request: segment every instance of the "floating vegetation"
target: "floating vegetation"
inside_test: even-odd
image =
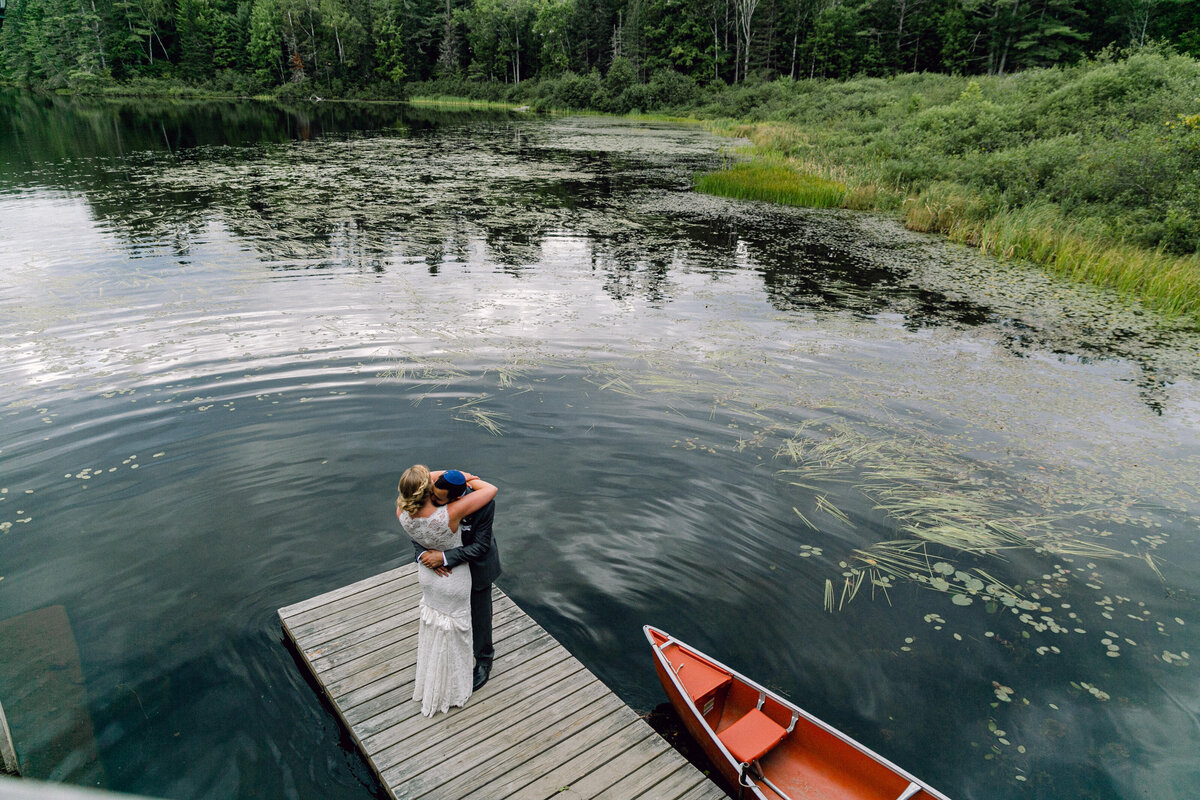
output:
[[[776,456],[796,464],[780,471],[785,480],[801,474],[814,484],[853,480],[856,489],[872,499],[906,538],[879,542],[869,547],[855,550],[844,564],[846,586],[859,583],[858,572],[868,573],[876,583],[884,576],[915,581],[931,589],[948,593],[956,605],[969,606],[976,597],[1013,608],[1025,602],[1018,591],[981,570],[957,570],[949,561],[932,559],[927,547],[936,546],[946,552],[982,556],[997,556],[1014,549],[1094,558],[1132,557],[1104,542],[1085,537],[1078,524],[1102,509],[1013,514],[1013,498],[999,493],[971,475],[978,470],[932,442],[925,442],[925,459],[914,458],[912,445],[895,439],[873,438],[839,424],[822,440],[808,425],[776,450]],[[830,502],[826,493],[814,497],[814,506],[846,524],[849,517]],[[1076,521],[1075,531],[1064,525]]]
[[[1085,682],[1079,682],[1071,681],[1070,685],[1075,688],[1086,692],[1100,701],[1107,701],[1111,699],[1109,694],[1095,686]]]
[[[486,401],[490,398],[486,395],[450,409],[454,414],[453,418],[458,421],[470,422],[479,426],[497,437],[503,433],[502,421],[507,418],[505,414],[491,409],[482,408],[478,405]]]
[[[1184,666],[1188,665],[1190,661],[1190,657],[1186,650],[1179,653],[1173,653],[1165,649],[1161,654],[1161,658],[1165,663],[1175,665]]]
[[[793,507],[793,511],[806,526],[815,531],[819,529],[813,523],[808,520],[806,516],[801,512],[797,508]]]
[[[612,391],[630,398],[638,398],[639,394],[634,389],[626,379],[626,376],[619,375],[610,375],[602,377],[597,375],[587,377],[585,380],[603,390]]]
[[[525,366],[520,366],[512,364],[506,364],[496,369],[497,376],[498,388],[503,389],[508,389],[514,387],[519,380],[526,378],[532,370],[533,365]]]
[[[1021,485],[962,455],[953,440],[917,435],[907,438],[878,435],[885,425],[809,422],[783,434],[774,451],[781,480],[809,494],[811,506],[844,524],[833,498],[845,495],[847,486],[869,498],[885,522],[873,525],[894,535],[864,547],[849,548],[841,562],[840,587],[826,578],[822,608],[832,613],[858,598],[867,581],[892,603],[888,590],[898,580],[942,594],[954,609],[956,625],[977,624],[978,617],[961,614],[1003,615],[978,639],[1023,657],[1067,658],[1067,663],[1079,663],[1081,649],[1066,639],[1073,636],[1083,640],[1096,623],[1123,618],[1135,625],[1151,624],[1156,636],[1168,636],[1166,620],[1153,620],[1151,611],[1125,594],[1105,593],[1101,564],[1114,561],[1135,562],[1161,582],[1166,582],[1153,551],[1167,545],[1169,536],[1155,531],[1130,539],[1131,550],[1121,549],[1117,530],[1158,528],[1153,513],[1138,508],[1138,501],[1088,489],[1087,484],[1066,479]],[[1138,653],[1140,636],[1109,628],[1094,639],[1106,659],[1119,659]],[[1007,732],[991,721],[994,747],[985,757],[1024,757],[1030,750],[1011,733],[1025,729],[1016,719]],[[1009,709],[1030,705],[1011,681],[993,681],[993,706]],[[1168,666],[1190,666],[1187,654],[1161,648],[1141,653],[1139,664],[1150,658]],[[968,641],[961,632],[946,631],[948,614],[924,613],[924,622],[957,644]],[[1092,593],[1098,616],[1081,615],[1069,598]],[[1076,682],[1073,686],[1099,702],[1112,698],[1093,682]],[[898,651],[916,655],[919,639],[909,636]],[[1038,572],[1014,579],[1013,560]],[[799,505],[793,512],[811,534],[813,522]]]
[[[846,524],[851,524],[850,518],[842,511],[829,502],[826,495],[822,495],[816,498],[816,507],[838,520]]]

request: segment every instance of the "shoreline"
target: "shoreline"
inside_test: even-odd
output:
[[[704,193],[798,206],[876,211],[895,215],[911,230],[934,233],[1000,258],[1025,260],[1071,280],[1098,285],[1165,315],[1200,324],[1200,253],[1179,255],[1113,238],[1076,223],[1052,202],[1033,201],[1024,205],[1001,204],[961,183],[927,179],[924,186],[889,185],[870,173],[879,166],[838,157],[828,142],[849,130],[836,119],[823,127],[783,120],[747,121],[709,115],[698,109],[690,115],[633,112],[624,114],[547,107],[536,101],[523,103],[448,96],[412,96],[401,98],[292,97],[269,95],[243,95],[159,83],[104,88],[97,92],[53,94],[113,101],[144,99],[189,102],[256,102],[280,104],[403,104],[418,107],[555,115],[614,116],[633,120],[702,125],[715,135],[750,139],[751,147],[740,148],[723,169],[694,176],[693,189]],[[980,91],[974,80],[967,87]],[[860,148],[864,157],[873,151]],[[765,116],[766,108],[753,111]]]
[[[803,128],[776,123],[741,123],[712,120],[705,124],[716,135],[751,139],[752,145],[739,151],[746,157],[723,169],[695,177],[694,190],[717,195],[806,207],[882,212],[895,215],[911,230],[936,234],[1002,259],[1026,260],[1055,274],[1112,290],[1125,299],[1134,301],[1167,316],[1200,324],[1200,254],[1181,256],[1079,233],[1069,221],[1045,207],[1006,209],[985,216],[972,212],[982,199],[967,193],[939,193],[938,187],[910,193],[857,178],[843,165],[784,156],[768,141],[783,129],[804,136]]]

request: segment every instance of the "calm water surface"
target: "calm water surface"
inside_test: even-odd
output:
[[[883,217],[767,207],[693,195],[690,175],[719,164],[731,144],[691,127],[589,118],[438,114],[395,106],[104,105],[3,95],[0,108],[0,694],[28,775],[164,797],[366,798],[381,791],[283,643],[276,609],[402,564],[410,552],[392,516],[396,477],[412,462],[469,468],[502,487],[496,530],[506,570],[499,585],[638,711],[664,703],[639,627],[652,622],[768,684],[956,798],[1190,798],[1200,795],[1200,541],[1200,334],[1105,296],[912,233]]]

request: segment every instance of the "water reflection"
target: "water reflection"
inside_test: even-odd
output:
[[[931,260],[920,236],[888,234],[864,246],[863,237],[836,216],[800,211],[730,213],[729,205],[681,195],[690,171],[712,166],[713,152],[698,132],[662,143],[624,125],[586,139],[570,121],[551,126],[497,114],[449,114],[392,105],[313,104],[293,108],[248,103],[102,104],[8,92],[0,105],[1,187],[42,186],[83,194],[97,219],[137,256],[146,242],[169,243],[181,259],[214,221],[220,221],[271,270],[328,269],[378,272],[396,262],[461,263],[475,237],[486,242],[488,262],[516,272],[538,262],[542,243],[558,230],[578,231],[591,241],[617,300],[627,295],[632,277],[659,302],[671,299],[661,289],[669,269],[719,270],[732,264],[759,270],[772,303],[782,310],[850,311],[864,315],[900,315],[908,328],[998,324],[1000,344],[1016,355],[1046,349],[1072,357],[1132,359],[1143,371],[1136,380],[1148,407],[1161,414],[1175,378],[1195,376],[1195,353],[1180,362],[1179,332],[1100,297],[1090,297],[1084,307],[1031,308],[1064,291],[1053,281],[1034,275],[1025,290],[1038,300],[975,293],[962,281],[997,280],[959,254],[936,281],[915,273],[913,263]]]
[[[246,102],[137,99],[116,99],[100,102],[91,99],[0,90],[0,162],[4,167],[5,180],[61,161],[110,157],[121,158],[147,152],[161,152],[186,158],[194,147],[216,147],[317,140],[323,136],[369,130],[386,130],[401,135],[410,130],[426,130],[444,123],[447,115],[415,107],[390,104],[307,103],[294,105]],[[471,116],[478,120],[505,121],[505,114],[474,111]]]
[[[1196,620],[1196,469],[1200,466],[1195,335],[1091,292],[907,232],[884,218],[745,205],[691,194],[690,173],[718,162],[720,144],[697,129],[609,120],[429,114],[390,106],[317,106],[305,127],[284,109],[249,104],[137,109],[10,97],[0,211],[0,245],[12,260],[0,293],[0,381],[5,393],[0,549],[0,619],[60,604],[72,619],[103,771],[114,787],[154,795],[360,797],[371,780],[281,644],[274,609],[400,563],[390,499],[397,470],[411,461],[458,464],[497,478],[505,492],[505,589],[638,709],[661,703],[639,627],[653,621],[773,686],[957,797],[1134,796],[1148,779],[1193,789]],[[1171,729],[1165,742],[1144,741],[1149,716]]]

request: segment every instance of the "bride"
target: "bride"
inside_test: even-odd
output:
[[[418,562],[418,576],[422,592],[414,700],[421,700],[421,713],[426,716],[465,704],[472,691],[473,650],[470,607],[471,575],[466,566],[452,570],[445,567],[431,569]],[[462,546],[459,524],[463,518],[482,508],[497,495],[497,487],[469,474],[465,485],[472,491],[444,505],[436,505],[433,483],[442,472],[432,473],[424,465],[415,465],[403,473],[398,486],[397,515],[406,533],[423,548],[442,551]]]

